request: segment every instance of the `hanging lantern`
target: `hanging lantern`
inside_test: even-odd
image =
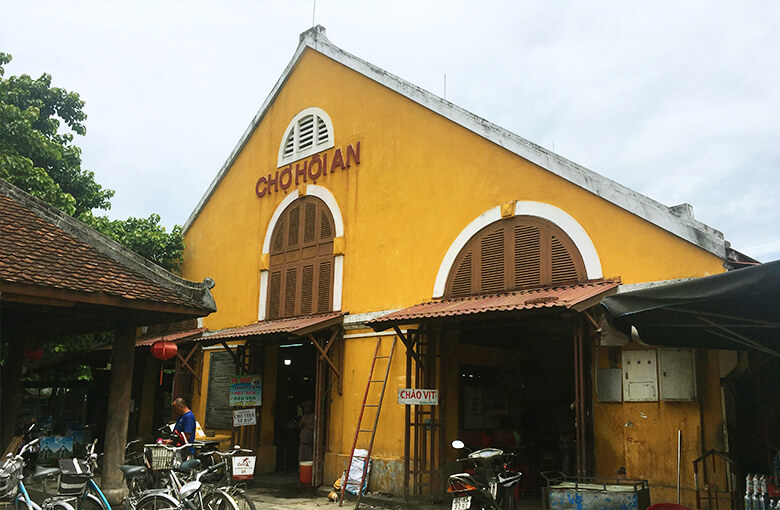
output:
[[[178,349],[176,343],[162,340],[154,343],[151,348],[151,352],[154,357],[163,360],[167,360],[173,358],[177,353]]]
[[[40,360],[44,356],[44,352],[42,347],[37,347],[26,350],[25,357],[27,360],[34,361]]]

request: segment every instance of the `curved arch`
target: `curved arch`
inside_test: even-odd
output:
[[[305,195],[315,196],[324,202],[330,212],[334,222],[335,237],[344,237],[344,227],[342,214],[335,198],[328,189],[317,185],[306,185],[304,195],[297,189],[286,196],[279,204],[272,215],[265,235],[261,252],[263,256],[270,254],[270,248],[272,235],[282,214],[289,205],[297,199]],[[341,306],[343,286],[343,254],[334,256],[333,293],[333,310],[340,310]],[[258,321],[265,320],[267,312],[268,282],[269,269],[262,269],[260,273],[260,286],[258,310]]]
[[[603,277],[601,265],[595,246],[585,230],[574,218],[560,208],[545,203],[532,201],[518,201],[515,205],[514,216],[531,216],[544,219],[556,225],[568,235],[577,248],[583,260],[588,279],[597,279]],[[444,295],[447,279],[457,256],[472,237],[483,228],[501,219],[501,207],[495,207],[483,213],[466,226],[458,235],[448,249],[443,259],[436,277],[432,297],[437,298]]]
[[[278,167],[294,162],[316,153],[330,148],[334,146],[335,135],[332,121],[327,113],[322,108],[311,106],[304,109],[294,116],[286,128],[281,142],[279,147],[278,158]],[[303,149],[298,148],[299,135],[298,135],[300,128],[299,124],[303,118],[310,115],[313,117],[313,141],[310,147]],[[319,136],[314,134],[319,132],[320,121],[324,124],[326,139],[320,143]],[[294,143],[294,148],[292,153],[285,155],[285,151],[289,141],[292,138],[291,142]]]

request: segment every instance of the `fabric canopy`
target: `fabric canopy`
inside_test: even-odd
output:
[[[715,275],[606,297],[602,302],[609,322],[617,329],[630,336],[632,325],[637,331],[641,341],[648,344],[697,348],[755,350],[780,357],[780,261],[768,263]]]

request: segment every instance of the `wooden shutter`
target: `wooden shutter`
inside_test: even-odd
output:
[[[319,268],[317,296],[317,312],[326,312],[330,310],[331,306],[332,285],[331,270],[332,265],[330,260],[320,262]]]
[[[268,319],[275,319],[280,317],[281,284],[281,270],[270,273],[269,292]]]
[[[488,233],[480,241],[481,254],[480,267],[480,292],[497,292],[505,289],[505,262],[504,239],[504,230],[500,228]]]
[[[533,217],[515,217],[497,222],[486,227],[473,236],[457,256],[445,288],[445,297],[457,297],[481,293],[493,293],[516,289],[582,281],[587,279],[582,259],[574,244],[563,231],[550,222]]]
[[[306,196],[295,201],[283,212],[272,236],[272,245],[270,255],[270,275],[267,308],[267,319],[272,319],[330,311],[332,306],[333,283],[332,279],[333,265],[333,235],[332,218],[326,205],[318,197]]]
[[[307,265],[303,267],[301,291],[301,307],[300,314],[310,314],[312,311],[313,291],[314,269],[314,265]]]
[[[515,226],[514,231],[514,287],[516,288],[541,285],[541,254],[540,231],[539,227],[535,225],[520,224]]]

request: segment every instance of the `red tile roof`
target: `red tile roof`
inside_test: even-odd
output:
[[[203,337],[204,341],[220,340],[244,337],[260,336],[281,333],[286,333],[297,336],[302,336],[308,333],[324,329],[342,322],[344,313],[340,312],[331,312],[331,313],[293,318],[257,322],[253,324],[220,331]]]
[[[206,284],[187,281],[167,272],[101,235],[75,219],[53,208],[5,182],[0,180],[0,283],[50,288],[108,296],[139,302],[144,301],[202,309],[204,315],[216,309]]]
[[[571,308],[580,311],[598,303],[603,296],[615,292],[621,282],[608,280],[599,280],[581,284],[521,290],[503,293],[455,298],[448,298],[415,305],[366,322],[376,330],[386,329],[397,324],[418,322],[425,319],[430,319],[482,314],[488,312],[505,312],[521,310],[549,308]]]

